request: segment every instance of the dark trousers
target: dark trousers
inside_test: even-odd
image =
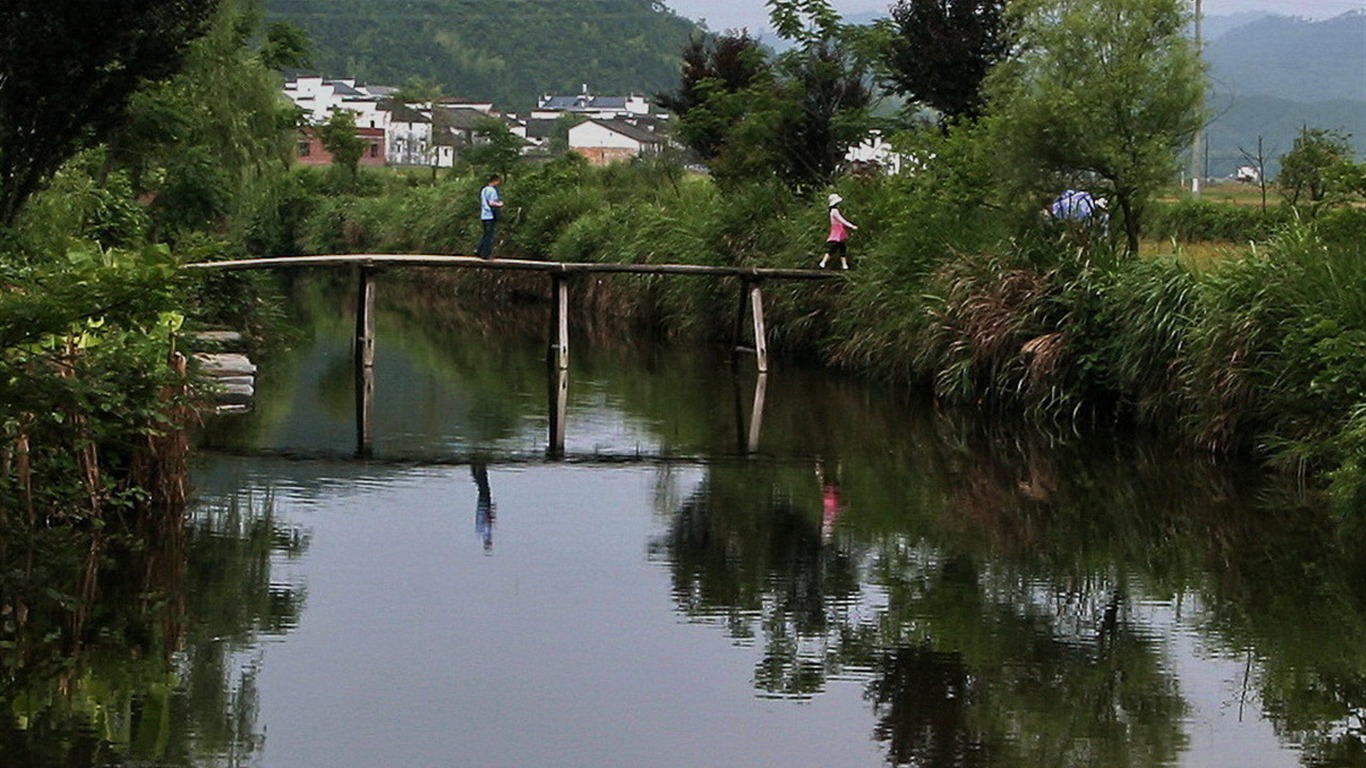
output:
[[[490,258],[492,255],[497,225],[497,219],[482,219],[483,230],[483,234],[475,254],[483,258]]]

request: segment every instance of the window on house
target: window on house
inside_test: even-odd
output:
[[[301,157],[306,157],[311,155],[311,144],[307,141],[300,141],[298,144],[298,155]]]
[[[373,141],[370,145],[370,156],[373,158],[379,156],[379,144]]]

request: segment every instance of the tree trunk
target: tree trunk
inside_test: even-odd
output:
[[[1136,256],[1139,249],[1139,221],[1134,207],[1132,198],[1130,194],[1116,191],[1116,198],[1123,216],[1126,239],[1126,253],[1131,256]]]

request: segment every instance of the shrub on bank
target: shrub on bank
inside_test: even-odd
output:
[[[95,519],[134,509],[179,502],[183,499],[184,413],[175,394],[183,380],[167,366],[172,334],[179,326],[180,316],[172,311],[174,264],[163,247],[129,252],[88,249],[67,252],[64,264],[33,268],[0,279],[0,483],[0,524],[38,525],[53,521]]]
[[[1203,199],[1183,199],[1175,202],[1154,202],[1149,208],[1146,221],[1147,235],[1152,238],[1185,242],[1208,241],[1224,241],[1242,243],[1266,240],[1295,216],[1290,206],[1273,206],[1264,211],[1259,206],[1226,204]]]

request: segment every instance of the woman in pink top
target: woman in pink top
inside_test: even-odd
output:
[[[819,264],[819,268],[824,269],[831,258],[836,255],[840,258],[841,269],[848,270],[847,243],[849,232],[859,228],[845,219],[838,209],[838,204],[843,201],[840,195],[833,193],[828,198],[830,221],[830,228],[827,243],[827,250]]]

